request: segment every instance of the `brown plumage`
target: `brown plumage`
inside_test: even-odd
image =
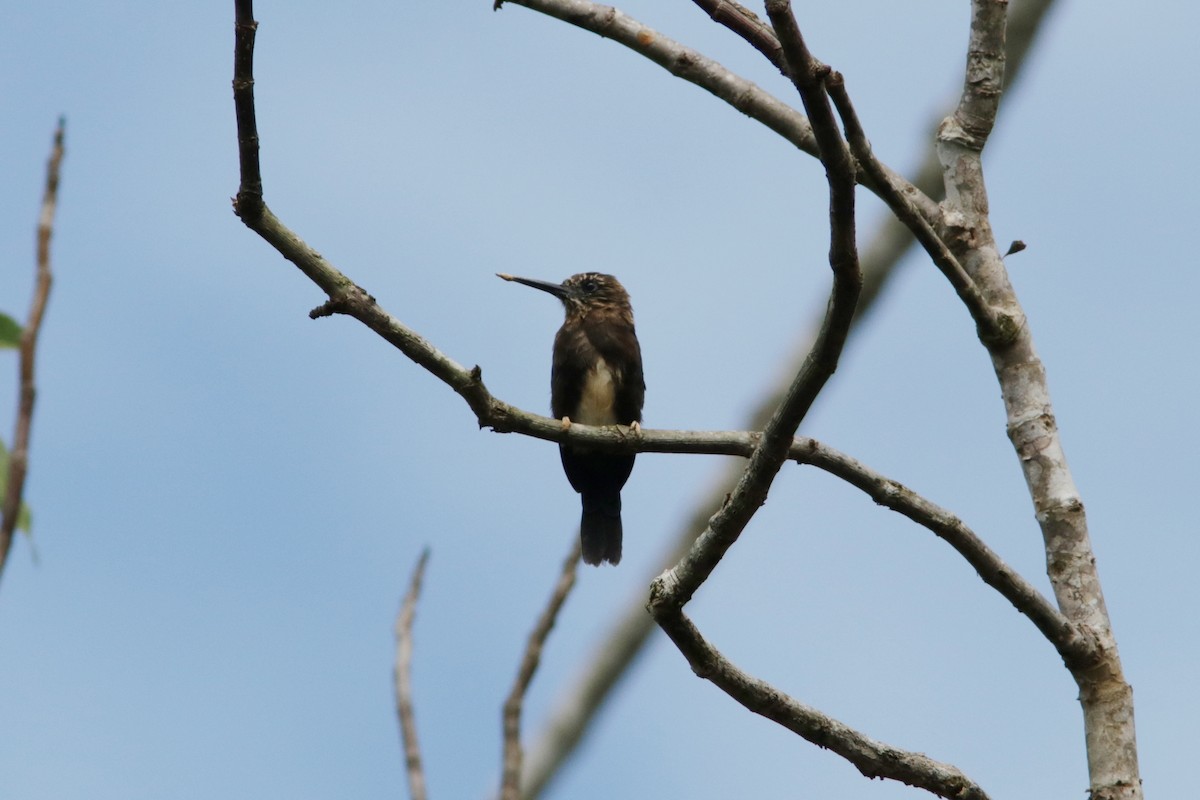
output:
[[[610,275],[589,272],[573,275],[560,285],[501,274],[500,277],[552,293],[565,304],[565,321],[555,337],[551,378],[551,407],[554,417],[588,425],[628,425],[641,422],[645,389],[640,351],[628,294],[618,280]],[[581,542],[584,563],[596,565],[606,561],[615,565],[621,560],[622,532],[620,492],[631,472],[636,455],[610,453],[574,446],[560,445],[560,454],[564,470],[573,488],[582,495]]]

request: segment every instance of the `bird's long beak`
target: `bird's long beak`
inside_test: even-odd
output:
[[[561,299],[565,299],[569,291],[560,284],[514,276],[503,273],[497,273],[497,277],[510,282],[515,282],[547,292]]]

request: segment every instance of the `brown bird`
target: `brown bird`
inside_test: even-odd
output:
[[[639,341],[636,336],[629,295],[614,276],[591,272],[574,275],[559,284],[499,274],[500,278],[542,290],[560,298],[565,308],[565,321],[555,336],[551,377],[551,409],[554,416],[563,420],[564,428],[574,422],[592,426],[627,425],[637,428],[641,421],[645,390]],[[561,463],[572,486],[582,497],[581,530],[582,558],[586,564],[619,563],[622,549],[621,491],[632,470],[636,455],[601,451],[564,443],[560,448]]]

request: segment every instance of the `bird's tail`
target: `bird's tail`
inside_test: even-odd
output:
[[[622,550],[622,540],[621,501],[619,492],[610,493],[582,493],[581,542],[582,557],[585,564],[598,565],[606,561],[615,565],[620,562]]]

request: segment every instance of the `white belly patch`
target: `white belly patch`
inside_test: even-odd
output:
[[[618,424],[614,408],[615,396],[615,381],[613,372],[604,360],[600,359],[586,376],[576,415],[572,415],[572,420],[581,424],[598,426]]]

